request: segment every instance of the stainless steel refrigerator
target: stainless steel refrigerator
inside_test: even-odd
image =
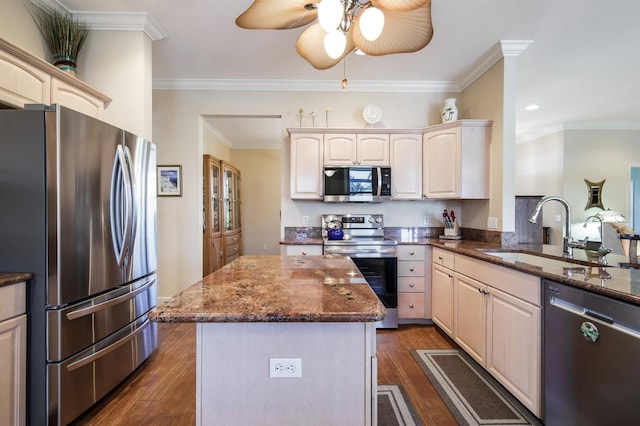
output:
[[[157,348],[157,330],[146,314],[156,304],[157,284],[155,145],[128,132],[61,106],[28,105],[24,110],[0,110],[0,272],[34,272],[34,277],[28,284],[28,387],[27,405],[28,425],[68,424],[104,396],[139,366]]]

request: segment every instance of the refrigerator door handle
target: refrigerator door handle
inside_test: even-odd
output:
[[[100,311],[115,305],[134,298],[134,297],[148,289],[156,280],[155,277],[141,287],[133,291],[98,304],[85,308],[78,309],[67,313],[66,314],[67,319],[74,320]]]
[[[144,331],[146,326],[150,321],[149,319],[146,319],[144,323],[134,331],[121,339],[108,346],[103,349],[99,350],[88,356],[80,359],[66,366],[67,370],[71,372],[80,368],[108,354],[130,341],[143,331]]]
[[[132,199],[129,170],[122,145],[117,145],[112,172],[110,202],[110,211],[112,242],[117,262],[121,268],[124,264],[128,247],[130,243],[131,233]],[[122,188],[124,188],[124,198],[122,195]],[[124,225],[122,224],[123,216],[124,216]],[[122,211],[124,206],[124,215]]]
[[[124,184],[129,186],[129,191],[131,210],[130,208],[128,219],[130,221],[131,225],[129,230],[130,234],[129,240],[124,249],[130,253],[132,253],[137,230],[137,225],[138,207],[136,193],[136,186],[134,168],[132,161],[132,157],[129,149],[126,145],[123,150],[124,152],[125,163],[127,167],[127,171],[128,177]]]

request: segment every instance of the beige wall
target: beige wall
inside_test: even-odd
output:
[[[629,219],[631,212],[630,187],[630,168],[640,166],[640,151],[637,144],[640,139],[640,130],[563,130],[516,146],[517,194],[522,195],[560,195],[568,201],[572,208],[572,232],[574,237],[582,238],[588,234],[582,226],[587,217],[601,211],[596,208],[585,209],[587,198],[587,189],[584,179],[595,181],[606,179],[603,189],[602,199],[605,209],[618,210]],[[551,244],[562,245],[564,210],[558,203],[547,203],[543,209],[543,225],[551,227]],[[555,221],[556,214],[562,217],[560,222]],[[590,239],[599,236],[589,235]]]
[[[241,171],[241,191],[242,249],[244,255],[280,255],[279,243],[280,239],[280,202],[281,196],[280,189],[282,150],[232,150],[231,163]]]
[[[30,15],[26,5],[30,2],[27,0],[0,0],[0,37],[6,40],[37,57],[46,60],[46,47],[34,22]]]

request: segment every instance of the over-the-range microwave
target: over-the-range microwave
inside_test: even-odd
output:
[[[326,202],[383,202],[391,199],[391,167],[363,166],[324,166],[324,196],[323,200]]]

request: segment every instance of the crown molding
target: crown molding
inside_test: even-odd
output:
[[[568,122],[564,124],[564,130],[640,130],[640,123],[636,122]]]
[[[129,12],[125,13],[103,12],[93,12],[71,11],[73,15],[84,20],[91,25],[91,30],[106,31],[141,31],[153,41],[163,40],[167,35],[151,16],[145,12]]]
[[[245,80],[233,79],[153,79],[153,90],[200,90],[223,91],[284,91],[321,92],[342,92],[340,80],[285,80],[249,79]],[[349,81],[346,91],[351,92],[416,92],[429,93],[452,92],[456,93],[460,91],[457,82],[439,81],[389,81],[360,80],[356,81]]]
[[[58,0],[29,0],[34,4],[43,4],[63,9],[74,16],[83,20],[90,24],[92,30],[105,31],[140,31],[147,35],[153,41],[161,40],[168,37],[167,35],[152,17],[147,12],[95,12],[75,11],[68,8]]]
[[[203,117],[202,121],[203,125],[203,130],[207,133],[211,135],[226,146],[228,147],[232,147],[232,143],[222,134],[209,123],[207,122],[206,118]]]
[[[505,57],[515,57],[520,55],[527,47],[533,43],[533,40],[502,40],[497,43],[468,70],[460,81],[459,84],[461,91],[464,90],[491,67],[501,59]]]

